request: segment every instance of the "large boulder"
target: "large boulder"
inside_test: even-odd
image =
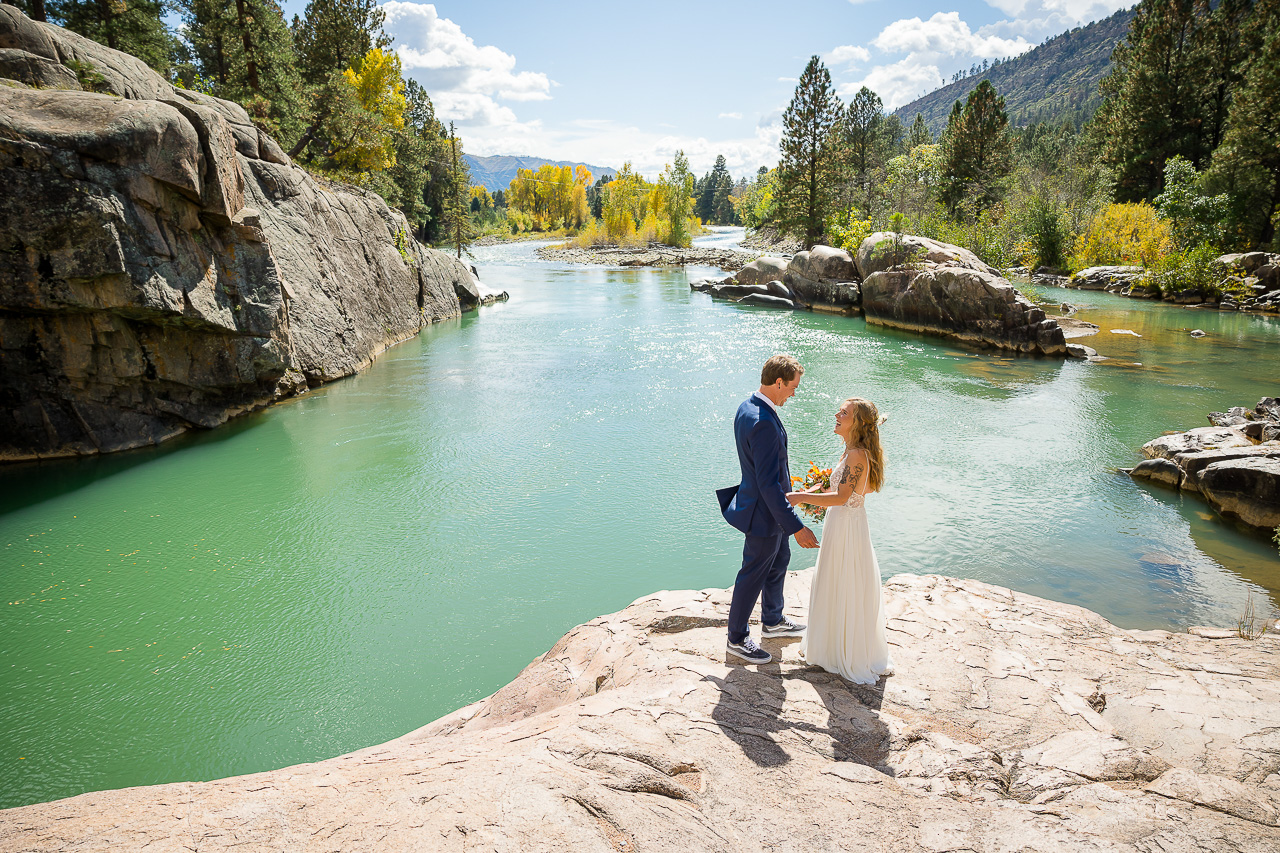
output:
[[[780,280],[787,270],[788,262],[784,259],[772,257],[762,257],[741,268],[733,277],[734,283],[742,285],[765,285],[772,280]]]
[[[782,280],[794,296],[795,300],[811,310],[843,314],[856,314],[860,312],[860,291],[854,258],[845,250],[823,245],[796,254],[788,265]]]
[[[1265,531],[1280,527],[1280,451],[1273,454],[1225,459],[1208,464],[1199,472],[1198,483],[1201,493],[1220,514],[1238,519],[1247,524]]]
[[[1085,290],[1103,290],[1114,291],[1132,287],[1138,283],[1145,271],[1141,266],[1096,266],[1081,270],[1072,275],[1067,285],[1068,287]]]
[[[1065,356],[1067,352],[1063,330],[1004,279],[986,272],[957,266],[940,266],[923,270],[891,270],[875,272],[862,282],[862,307],[869,323],[948,337],[976,345],[1044,355]]]
[[[993,276],[1000,275],[997,270],[979,259],[973,252],[964,248],[914,235],[889,232],[876,232],[865,238],[860,244],[857,255],[856,264],[859,275],[864,280],[874,273],[907,263],[915,267],[938,266],[958,267],[978,271]]]
[[[426,323],[456,314],[479,299],[475,279],[463,263],[414,242],[405,218],[372,193],[315,179],[290,161],[236,104],[174,88],[138,60],[48,24],[33,23],[12,6],[0,6],[0,68],[64,67],[73,61],[108,93],[0,84],[0,322],[0,461],[103,452],[153,444],[193,427],[213,427],[242,412],[359,370],[390,345],[413,335]]]
[[[1180,456],[1212,449],[1221,449],[1250,446],[1252,443],[1242,431],[1233,427],[1210,426],[1197,428],[1156,438],[1142,446],[1141,451],[1147,458],[1164,458],[1175,459]]]
[[[787,266],[787,271],[814,281],[854,281],[859,277],[853,256],[846,250],[824,245],[816,245],[810,250],[797,253]]]

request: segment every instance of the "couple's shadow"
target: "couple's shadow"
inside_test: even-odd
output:
[[[789,731],[796,733],[818,751],[826,752],[828,741],[833,760],[857,762],[875,768],[884,768],[889,754],[890,732],[877,713],[882,706],[886,680],[883,676],[875,685],[856,685],[814,666],[783,669],[776,661],[759,667],[734,666],[723,679],[708,675],[703,677],[720,687],[720,694],[711,716],[726,736],[736,744],[749,759],[760,767],[779,767],[792,759],[776,736]],[[791,718],[785,713],[787,682],[805,681],[814,688],[825,709],[827,721],[803,719],[806,703],[795,703],[799,715]]]

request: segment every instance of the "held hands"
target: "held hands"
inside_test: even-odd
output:
[[[806,491],[797,491],[793,492],[788,492],[786,495],[787,500],[793,507],[805,502],[805,498],[809,493]]]
[[[813,531],[809,527],[804,527],[793,536],[800,547],[809,549],[819,547],[819,542]]]

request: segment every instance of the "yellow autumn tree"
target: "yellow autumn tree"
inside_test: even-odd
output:
[[[406,104],[400,58],[393,52],[373,48],[366,53],[356,65],[342,73],[360,110],[352,118],[344,143],[335,151],[334,158],[342,167],[363,171],[381,171],[395,164],[394,132],[403,129]]]
[[[562,228],[579,229],[589,218],[589,210],[586,200],[586,187],[590,186],[592,175],[583,165],[575,168],[545,164],[537,170],[520,169],[510,185],[507,198],[509,208],[531,219],[532,231],[550,231]]]
[[[1100,265],[1139,265],[1150,268],[1157,260],[1173,251],[1173,242],[1169,224],[1158,216],[1155,208],[1145,202],[1109,204],[1096,215],[1084,233],[1079,236],[1071,263],[1076,269]]]

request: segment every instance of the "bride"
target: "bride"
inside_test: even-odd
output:
[[[857,684],[874,684],[882,674],[893,674],[885,632],[880,573],[870,537],[864,505],[865,494],[881,489],[884,465],[879,433],[882,420],[873,402],[860,398],[849,398],[836,413],[835,433],[845,440],[845,450],[829,477],[833,491],[789,492],[787,498],[793,506],[803,503],[829,508],[826,515],[818,560],[812,583],[808,630],[800,651],[808,663],[839,674]]]

